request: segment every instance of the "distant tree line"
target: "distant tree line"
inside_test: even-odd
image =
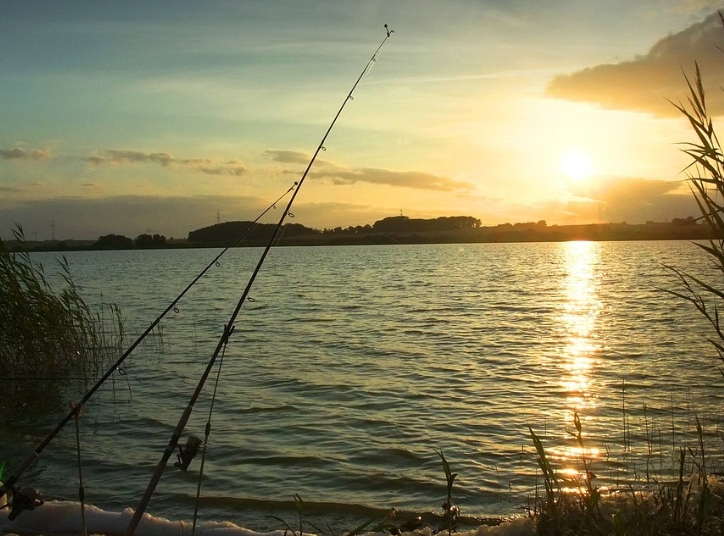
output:
[[[619,223],[556,226],[548,226],[545,220],[501,224],[483,228],[479,219],[468,216],[440,217],[431,219],[415,219],[400,215],[379,220],[372,225],[327,228],[320,230],[293,223],[285,224],[280,234],[281,243],[296,244],[367,244],[388,243],[390,235],[399,234],[398,239],[411,243],[445,242],[456,240],[482,242],[555,241],[575,239],[606,240],[675,239],[696,239],[708,237],[705,222],[700,222],[691,216],[684,218],[673,218],[668,224],[647,221],[645,225],[628,226],[625,222]],[[159,234],[142,234],[133,239],[122,235],[112,234],[102,236],[90,246],[72,248],[61,242],[53,242],[53,248],[46,245],[36,246],[33,250],[89,249],[101,250],[114,249],[148,249],[170,247],[228,245],[247,232],[245,245],[264,245],[271,237],[277,224],[255,224],[249,221],[237,221],[217,224],[190,232],[187,241],[175,241]],[[7,246],[11,249],[16,246],[12,242]]]
[[[269,240],[272,236],[277,224],[260,224],[249,221],[237,221],[217,224],[190,232],[188,236],[188,241],[193,243],[214,244],[226,244],[231,243],[243,234],[248,231],[247,240],[251,242],[256,242]],[[286,224],[282,233],[285,237],[313,234],[320,234],[319,230],[306,227],[300,224]]]
[[[141,249],[162,248],[166,246],[166,237],[162,235],[156,234],[152,235],[148,234],[142,234],[133,239],[127,237],[122,235],[112,234],[100,236],[96,242],[91,245],[91,249],[98,250],[121,249]]]
[[[451,231],[473,229],[481,227],[481,220],[468,216],[444,217],[440,217],[432,219],[414,219],[404,216],[396,216],[382,219],[374,223],[372,229],[377,232],[410,232]]]
[[[403,216],[385,218],[376,222],[372,225],[341,227],[319,230],[306,227],[300,224],[286,224],[281,234],[285,237],[309,235],[363,235],[373,233],[404,233],[437,231],[441,232],[479,228],[481,224],[480,220],[469,216],[447,217],[442,217],[431,219],[413,219]],[[276,224],[255,224],[245,221],[217,224],[190,232],[188,236],[188,242],[203,244],[223,244],[230,243],[248,229],[251,229],[247,238],[250,243],[258,242],[270,239],[275,228]]]

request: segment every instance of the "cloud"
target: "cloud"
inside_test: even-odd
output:
[[[50,158],[52,154],[51,150],[47,149],[38,149],[28,150],[18,147],[10,149],[0,149],[0,159],[13,160],[38,160]]]
[[[267,150],[262,153],[262,155],[276,162],[285,163],[308,164],[312,155],[303,152],[284,150]]]
[[[165,152],[152,153],[130,150],[119,150],[111,149],[104,152],[105,156],[96,154],[83,158],[87,162],[94,165],[102,165],[107,164],[114,165],[141,164],[147,163],[160,165],[164,167],[174,166],[186,168],[206,174],[242,176],[248,171],[241,161],[237,160],[222,162],[210,159],[193,158],[189,159],[177,159],[172,154]]]
[[[323,160],[316,160],[316,169],[309,173],[309,177],[315,179],[329,179],[334,185],[347,185],[362,182],[423,190],[446,191],[464,190],[468,191],[475,189],[475,185],[469,182],[456,180],[448,177],[415,171],[397,171],[373,168],[359,168],[351,169]],[[312,156],[302,152],[278,150],[267,150],[262,154],[274,161],[282,163],[307,164]],[[299,175],[297,170],[283,170],[284,174]]]
[[[194,197],[172,196],[161,197],[125,195],[102,198],[70,197],[61,197],[33,200],[12,200],[0,196],[0,236],[9,236],[16,223],[22,224],[27,233],[38,233],[39,240],[50,239],[51,223],[55,221],[55,234],[57,239],[85,239],[94,240],[105,234],[121,234],[133,238],[150,230],[168,237],[185,238],[191,230],[215,224],[219,212],[223,221],[254,220],[265,207],[267,202],[253,197],[231,196],[198,196]]]
[[[599,213],[604,221],[626,221],[630,223],[643,223],[649,220],[656,221],[665,221],[677,217],[697,216],[699,212],[692,194],[679,182],[626,177],[612,177],[588,184],[582,184],[570,189],[577,198],[568,202],[561,212],[563,219],[575,219],[586,216],[596,219]]]
[[[681,182],[624,177],[611,177],[570,186],[568,190],[575,195],[592,199],[598,201],[613,202],[628,198],[635,203],[645,203],[652,199],[671,193],[680,188]]]
[[[125,150],[108,150],[107,153],[110,157],[109,160],[114,163],[129,163],[134,162],[139,163],[148,162],[152,162],[160,163],[162,166],[166,166],[174,160],[173,156],[168,153],[145,153],[137,151]]]
[[[333,184],[346,185],[362,182],[423,190],[447,191],[464,190],[471,190],[475,188],[471,182],[455,180],[449,177],[414,171],[396,171],[372,168],[360,168],[351,170],[334,169],[317,171],[310,173],[311,177],[319,179],[330,178]]]
[[[25,191],[23,190],[15,187],[1,186],[0,187],[0,192],[11,193],[19,193]]]
[[[719,13],[713,13],[703,20],[677,33],[671,34],[656,42],[648,53],[631,60],[613,64],[602,64],[569,74],[558,75],[548,83],[546,95],[572,101],[595,103],[603,108],[651,113],[660,116],[681,116],[670,101],[676,102],[686,98],[686,84],[682,70],[692,76],[696,61],[701,68],[707,92],[709,111],[715,115],[724,114],[724,93],[720,89],[724,84],[724,31]]]

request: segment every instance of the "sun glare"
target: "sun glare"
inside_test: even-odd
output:
[[[589,155],[583,150],[568,150],[561,154],[560,161],[560,168],[561,173],[570,179],[578,181],[584,180],[593,174],[595,170],[593,162]]]

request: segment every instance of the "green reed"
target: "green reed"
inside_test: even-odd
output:
[[[33,261],[28,253],[22,250],[10,252],[0,240],[0,375],[4,395],[0,398],[3,407],[12,407],[52,396],[56,391],[47,387],[67,385],[69,380],[86,384],[99,376],[119,353],[124,338],[122,314],[116,304],[104,304],[100,312],[93,312],[80,295],[71,275],[66,258],[59,262],[59,272],[66,286],[59,293],[54,292],[46,277],[43,266]],[[13,233],[22,246],[24,242],[22,228],[18,227]]]
[[[452,533],[457,523],[460,512],[459,507],[453,504],[452,495],[453,484],[458,474],[452,472],[448,463],[442,451],[436,451],[441,460],[441,461],[446,479],[447,499],[442,505],[443,511],[443,518],[438,532],[447,528],[449,536]]]
[[[688,104],[675,104],[676,108],[682,113],[689,122],[699,142],[685,143],[683,151],[693,160],[687,169],[689,184],[703,219],[711,230],[712,236],[707,243],[697,245],[708,255],[720,277],[724,270],[724,155],[707,108],[701,73],[697,64],[694,83],[686,77],[689,93]],[[708,339],[715,348],[721,361],[724,361],[724,332],[720,323],[719,311],[724,299],[724,290],[719,282],[712,283],[682,271],[672,266],[666,266],[679,281],[681,289],[670,293],[691,303],[703,316],[713,328],[714,335]]]
[[[594,483],[593,460],[587,453],[579,415],[574,413],[574,431],[569,432],[577,446],[582,470],[572,477],[564,475],[563,467],[555,467],[540,437],[530,430],[537,457],[537,464],[543,476],[545,495],[535,497],[534,505],[528,508],[529,514],[535,521],[537,534],[549,536],[570,534],[643,536],[648,535],[676,535],[691,534],[706,535],[721,534],[724,530],[724,488],[715,477],[719,474],[712,464],[706,439],[715,435],[706,432],[700,418],[695,417],[695,442],[691,445],[678,448],[674,479],[670,479],[661,474],[646,473],[646,485],[641,485],[636,476],[616,489],[604,492]],[[644,416],[644,448],[651,453],[654,445],[653,423]],[[623,449],[631,449],[629,434]],[[717,447],[721,452],[721,437],[715,437]]]

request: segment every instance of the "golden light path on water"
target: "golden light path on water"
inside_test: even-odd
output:
[[[598,266],[601,246],[598,242],[576,241],[565,243],[562,254],[565,273],[563,293],[565,298],[560,319],[561,327],[567,334],[565,346],[561,350],[561,366],[563,370],[561,385],[565,393],[566,405],[566,423],[570,424],[569,437],[564,445],[554,450],[561,474],[568,482],[565,487],[572,492],[580,491],[587,476],[584,463],[600,457],[599,449],[586,445],[585,438],[586,421],[592,415],[597,403],[595,372],[595,364],[602,347],[597,337],[602,306],[599,293]],[[578,431],[574,423],[577,414],[583,424]]]

